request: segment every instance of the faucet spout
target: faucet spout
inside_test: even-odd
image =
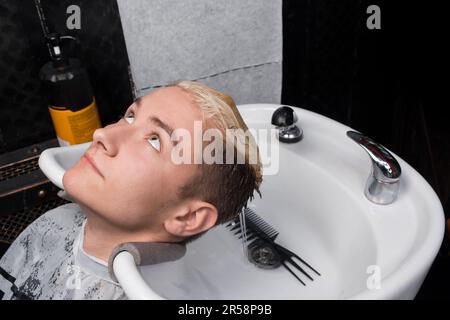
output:
[[[398,193],[400,182],[401,172],[401,168],[398,162],[390,152],[383,146],[377,143],[368,137],[360,133],[353,131],[348,131],[347,136],[363,148],[372,160],[372,171],[366,183],[365,196],[371,201],[378,204],[391,204],[396,198]]]

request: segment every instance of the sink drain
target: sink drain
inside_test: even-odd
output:
[[[278,268],[281,264],[281,259],[279,254],[271,244],[264,240],[258,239],[251,243],[248,248],[248,258],[250,262],[254,264],[258,267],[264,269],[273,269]]]

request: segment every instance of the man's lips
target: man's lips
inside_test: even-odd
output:
[[[96,165],[94,160],[93,159],[89,154],[85,153],[82,157],[83,160],[96,171],[99,175],[103,177],[102,173],[100,171]]]

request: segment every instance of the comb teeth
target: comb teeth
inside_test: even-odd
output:
[[[278,235],[280,233],[271,226],[263,219],[259,216],[252,210],[246,207],[244,213],[245,211],[246,225],[247,229],[246,231],[247,241],[255,239],[257,237],[269,239],[274,240]],[[234,235],[241,239],[243,238],[240,221],[238,217],[231,222],[226,225],[226,227],[230,228],[230,231],[235,231]]]
[[[245,208],[245,216],[251,229],[252,229],[257,233],[264,237],[269,238],[274,241],[277,236],[278,236],[279,232],[269,225],[266,221],[256,214],[253,210],[249,208]]]

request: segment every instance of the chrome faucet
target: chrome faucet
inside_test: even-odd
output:
[[[361,146],[369,155],[372,161],[372,171],[366,183],[365,194],[369,200],[377,204],[390,204],[396,199],[399,189],[401,172],[401,168],[398,162],[386,148],[360,133],[353,131],[347,131],[347,136]]]
[[[275,125],[279,131],[278,137],[281,142],[290,143],[294,143],[300,141],[303,137],[303,133],[302,129],[297,126],[298,118],[296,114],[292,108],[288,106],[282,106],[273,113],[271,121],[272,125]]]

